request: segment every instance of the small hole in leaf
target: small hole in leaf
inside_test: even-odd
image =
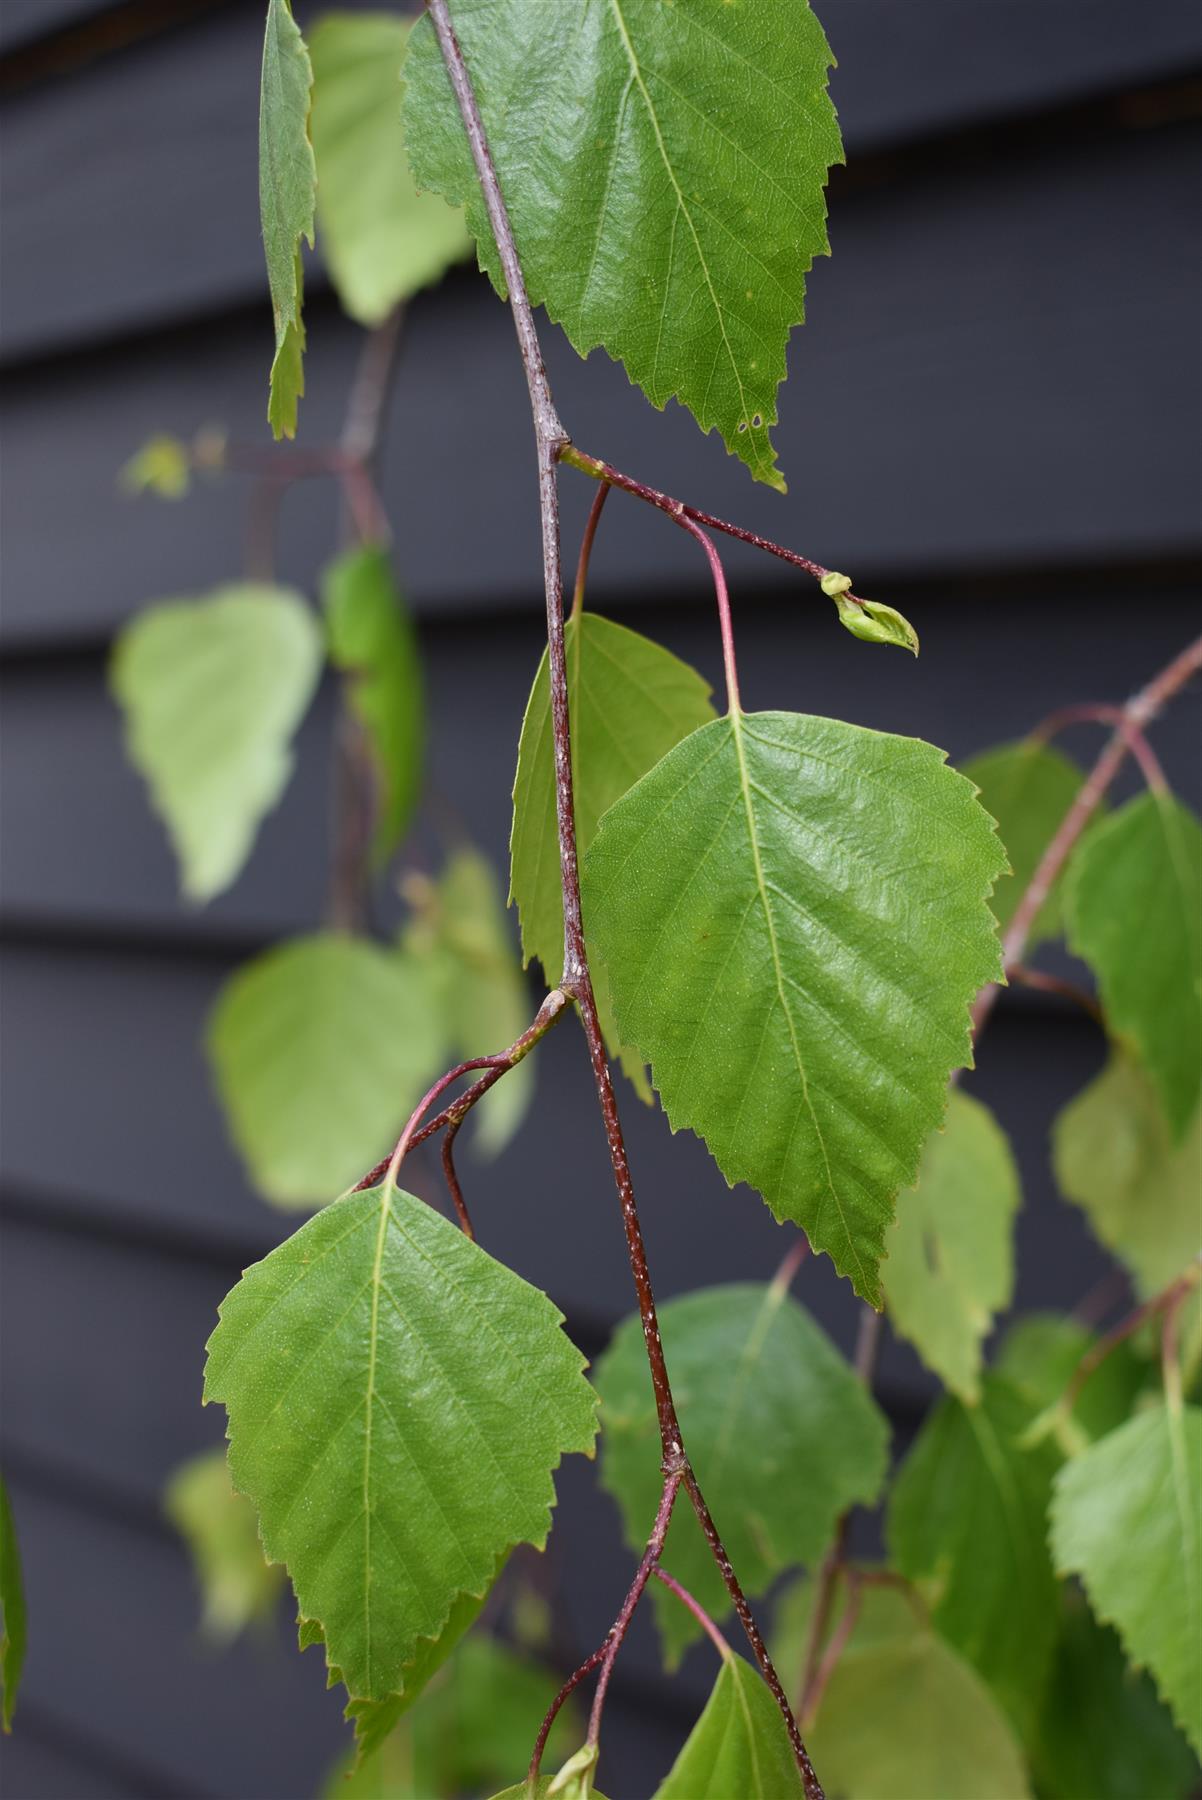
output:
[[[738,422],[737,429],[739,433],[745,432],[748,428],[746,419]]]
[[[762,416],[757,413],[752,420],[752,424],[753,428],[758,429],[763,425]]]

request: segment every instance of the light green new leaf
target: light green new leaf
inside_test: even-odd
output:
[[[889,1426],[860,1381],[809,1314],[779,1287],[740,1284],[701,1291],[667,1303],[659,1314],[682,1429],[691,1460],[745,1591],[759,1595],[786,1567],[816,1562],[828,1545],[839,1517],[852,1504],[876,1502],[886,1472]],[[663,1480],[658,1468],[656,1414],[638,1317],[625,1321],[595,1371],[603,1408],[604,1448],[602,1479],[622,1510],[628,1540],[641,1550],[655,1513]],[[730,1606],[724,1584],[690,1508],[681,1503],[669,1529],[663,1562],[713,1616],[722,1617]],[[668,1659],[674,1662],[700,1629],[670,1592],[653,1590]]]
[[[1202,1756],[1202,1408],[1161,1406],[1139,1414],[1063,1466],[1056,1480],[1050,1522],[1052,1551],[1058,1571],[1079,1576],[1096,1618],[1115,1627],[1134,1666],[1149,1668],[1160,1693],[1197,1752]]]
[[[806,1731],[807,1746],[827,1792],[844,1800],[882,1800],[882,1796],[921,1800],[1026,1800],[1030,1792],[1021,1752],[1010,1725],[973,1669],[924,1622],[906,1596],[890,1589],[864,1589],[859,1619],[826,1687],[817,1717]],[[793,1595],[788,1595],[783,1608],[790,1611]]]
[[[841,591],[833,594],[840,621],[852,635],[863,641],[905,648],[917,658],[920,648],[917,632],[907,619],[897,610],[880,602],[850,600]],[[830,592],[823,581],[824,590]]]
[[[1202,1095],[1202,826],[1194,815],[1171,796],[1148,793],[1122,807],[1079,846],[1068,868],[1065,900],[1070,948],[1090,964],[1096,974],[1110,1031],[1130,1044],[1156,1085],[1176,1141],[1183,1137]]]
[[[1097,1624],[1079,1593],[1067,1586],[1062,1593],[1062,1622],[1053,1665],[1030,1750],[1033,1771],[1041,1792],[1053,1800],[1132,1800],[1133,1795],[1158,1800],[1184,1800],[1198,1791],[1199,1764],[1158,1699],[1150,1678],[1129,1668],[1115,1632]]]
[[[1026,739],[988,749],[960,765],[962,772],[979,787],[982,806],[996,819],[1012,872],[1000,880],[991,904],[1003,932],[1009,925],[1043,855],[1075,799],[1084,779],[1081,768],[1055,748]],[[1061,932],[1060,881],[1056,882],[1041,908],[1027,940],[1029,949]]]
[[[310,128],[317,175],[317,212],[323,252],[343,308],[362,325],[378,325],[397,304],[435,280],[469,252],[471,242],[462,215],[436,195],[418,195],[409,172],[402,129],[400,79],[411,21],[391,13],[331,13],[319,18],[308,39],[314,79]]]
[[[703,1136],[726,1178],[757,1187],[778,1218],[794,1220],[869,1302],[880,1304],[879,1265],[897,1191],[915,1180],[922,1145],[945,1111],[948,1072],[971,1060],[967,1009],[979,987],[999,975],[998,945],[986,898],[1002,863],[1001,847],[969,784],[928,744],[820,718],[776,712],[735,713],[687,737],[607,813],[585,860],[585,916],[607,974],[620,1036],[647,1058],[673,1129],[688,1126]]]
[[[532,1787],[526,1780],[507,1788],[493,1796],[491,1800],[549,1800],[557,1800],[550,1794],[554,1775],[542,1775]],[[591,1800],[605,1800],[599,1789],[593,1787],[591,1791]]]
[[[362,940],[331,933],[293,940],[245,964],[224,986],[209,1020],[206,1046],[232,1135],[258,1188],[269,1200],[284,1206],[318,1205],[361,1176],[388,1149],[443,1059],[446,1034],[427,975],[412,959]]]
[[[4,1482],[0,1479],[0,1691],[0,1724],[6,1734],[11,1730],[27,1644],[27,1616],[20,1557],[10,1502]]]
[[[1008,1330],[994,1361],[995,1372],[1018,1390],[1034,1416],[1043,1414],[1064,1396],[1083,1358],[1096,1341],[1094,1334],[1073,1318],[1049,1313],[1028,1315]],[[1148,1367],[1128,1340],[1115,1346],[1085,1380],[1072,1409],[1072,1423],[1090,1439],[1104,1435],[1125,1421],[1147,1379]]]
[[[692,668],[646,637],[587,611],[566,623],[565,636],[577,841],[582,856],[589,847],[603,813],[685,736],[714,717],[709,684]],[[525,961],[537,956],[549,984],[559,981],[563,957],[563,931],[548,664],[543,653],[523,720],[514,786],[510,900],[518,905]],[[641,1058],[618,1045],[603,969],[594,966],[593,977],[606,1042],[645,1099],[651,1098]]]
[[[325,1209],[244,1276],[224,1302],[209,1348],[204,1397],[228,1408],[231,1478],[256,1503],[266,1554],[289,1568],[302,1616],[320,1624],[329,1659],[354,1699],[375,1700],[401,1692],[423,1641],[438,1638],[458,1597],[485,1593],[500,1558],[518,1542],[545,1543],[554,1496],[552,1472],[565,1452],[593,1451],[596,1398],[552,1303],[414,1196],[380,1187],[347,1196]]]
[[[472,75],[531,299],[544,305],[582,355],[601,344],[659,408],[675,396],[762,480],[783,489],[770,436],[790,329],[802,320],[805,277],[815,256],[828,251],[823,190],[829,166],[843,156],[826,80],[833,55],[806,0],[757,0],[754,6],[699,0],[672,7],[655,0],[609,0],[598,6],[566,7],[557,0],[480,0],[455,7],[455,26]],[[483,200],[433,31],[425,20],[415,29],[405,73],[407,138],[417,184],[465,203],[482,262],[500,293],[505,287]]]
[[[413,625],[396,586],[387,552],[374,545],[349,550],[326,569],[321,586],[332,663],[348,675],[349,702],[365,734],[375,782],[375,860],[382,863],[404,837],[418,796],[422,767],[424,716],[421,671]]]
[[[290,0],[268,0],[262,68],[259,137],[259,177],[261,222],[275,325],[276,351],[272,366],[268,416],[276,438],[295,435],[298,398],[303,394],[303,350],[301,238],[313,246],[316,173],[308,129],[312,73],[304,39],[292,15]]]
[[[1180,1273],[1202,1246],[1202,1107],[1197,1111],[1181,1143],[1174,1144],[1158,1097],[1146,1073],[1121,1051],[1116,1051],[1101,1074],[1060,1112],[1053,1127],[1053,1163],[1058,1184],[1067,1197],[1083,1208],[1098,1239],[1127,1265],[1143,1297],[1157,1293]]]
[[[265,1560],[253,1504],[232,1487],[224,1447],[193,1457],[174,1471],[163,1494],[166,1513],[189,1548],[202,1596],[201,1631],[219,1643],[230,1643],[251,1624],[270,1618],[283,1587],[282,1571]]]
[[[120,633],[109,670],[113,692],[125,715],[127,753],[150,787],[154,806],[164,820],[179,860],[182,888],[191,900],[206,901],[230,886],[246,861],[261,819],[280,799],[293,767],[291,740],[316,688],[322,657],[321,632],[313,613],[297,593],[267,584],[229,584],[200,599],[166,601],[144,610]]]
[[[120,484],[127,493],[134,494],[149,492],[166,499],[180,499],[188,493],[191,484],[192,458],[187,444],[170,434],[160,433],[151,437],[124,464],[119,473]]]
[[[944,1130],[931,1135],[924,1151],[917,1186],[899,1196],[897,1225],[887,1239],[888,1259],[884,1272],[887,1310],[896,1331],[913,1344],[924,1361],[952,1392],[972,1403],[979,1397],[983,1344],[996,1313],[1008,1306],[1014,1286],[1013,1219],[1021,1201],[1019,1175],[1008,1140],[988,1107],[960,1092],[950,1094]]]
[[[491,864],[477,851],[466,847],[453,853],[439,882],[413,877],[404,886],[415,912],[403,938],[407,948],[427,966],[453,1053],[468,1058],[504,1051],[530,1024],[530,1002],[514,949],[499,887]],[[535,1064],[529,1056],[512,1068],[472,1110],[476,1146],[489,1155],[500,1151],[519,1127],[532,1098]]]
[[[776,1800],[800,1800],[803,1788],[781,1712],[761,1676],[742,1658],[732,1655],[725,1658],[707,1704],[664,1782],[657,1789],[654,1800]]]
[[[1057,1621],[1057,1590],[1046,1542],[1046,1509],[1057,1456],[1050,1444],[1024,1451],[1018,1441],[1032,1416],[1021,1395],[1000,1377],[986,1375],[980,1404],[969,1408],[949,1397],[941,1402],[927,1420],[894,1483],[887,1523],[887,1541],[898,1570],[924,1588],[936,1629],[978,1670],[1021,1732],[1028,1728],[1050,1659]]]

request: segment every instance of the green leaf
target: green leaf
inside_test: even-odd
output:
[[[343,1716],[355,1726],[355,1749],[350,1760],[356,1769],[377,1755],[383,1745],[395,1736],[402,1721],[458,1647],[479,1616],[491,1592],[491,1581],[482,1594],[459,1595],[452,1605],[446,1623],[434,1639],[423,1639],[413,1660],[405,1666],[403,1691],[377,1700],[349,1698]],[[313,1621],[300,1620],[300,1646],[302,1650],[314,1643],[325,1646],[324,1632]],[[328,1663],[328,1687],[345,1682],[342,1670]]]
[[[897,610],[882,603],[851,599],[841,592],[832,594],[835,601],[840,621],[852,635],[864,641],[906,648],[917,658],[919,652],[919,641],[917,633],[907,619]],[[823,581],[824,591],[830,592]]]
[[[911,1797],[915,1800],[1027,1800],[1029,1788],[1020,1750],[1009,1723],[973,1669],[922,1620],[906,1596],[890,1589],[864,1589],[859,1619],[826,1688],[818,1715],[806,1732],[807,1747],[828,1793],[842,1800],[879,1800],[882,1795]]]
[[[585,860],[585,914],[608,975],[620,1036],[647,1058],[674,1130],[686,1125],[703,1136],[727,1180],[757,1187],[778,1218],[795,1220],[872,1304],[880,1304],[879,1264],[897,1190],[914,1182],[922,1145],[945,1111],[948,1072],[971,1059],[967,1009],[979,987],[999,974],[998,948],[986,898],[1003,854],[971,787],[931,745],[824,719],[778,712],[734,713],[687,737],[607,813]]]
[[[724,1659],[710,1698],[666,1779],[656,1791],[655,1800],[772,1800],[795,1800],[804,1792],[783,1719],[769,1688],[743,1658],[732,1655]]]
[[[493,1796],[491,1800],[547,1800],[551,1793],[551,1787],[554,1776],[544,1774],[533,1787],[525,1780],[505,1789]],[[598,1788],[594,1787],[591,1791],[591,1800],[606,1800]],[[550,1800],[556,1800],[553,1795]]]
[[[1017,1443],[1031,1416],[1022,1396],[1000,1377],[986,1375],[980,1404],[970,1408],[949,1397],[941,1402],[927,1420],[894,1483],[887,1523],[887,1541],[898,1571],[923,1587],[937,1630],[978,1670],[1021,1732],[1028,1727],[1050,1659],[1056,1628],[1056,1585],[1046,1545],[1045,1518],[1056,1453],[1049,1444],[1025,1451]]]
[[[995,1359],[994,1370],[1020,1392],[1034,1414],[1042,1414],[1062,1399],[1081,1361],[1097,1339],[1091,1331],[1070,1317],[1051,1314],[1034,1314],[1019,1320],[1007,1333]],[[1084,1381],[1072,1410],[1072,1422],[1092,1440],[1114,1429],[1127,1418],[1147,1378],[1147,1367],[1129,1340],[1117,1345]]]
[[[1001,878],[991,904],[1003,932],[1007,928],[1047,848],[1080,790],[1084,777],[1079,767],[1055,748],[1026,739],[986,750],[961,765],[962,773],[979,786],[982,805],[998,822],[998,829],[1009,858],[1011,873]],[[1061,933],[1060,880],[1056,881],[1038,914],[1028,937],[1028,949]]]
[[[375,783],[374,859],[381,864],[406,835],[420,787],[425,719],[420,665],[412,621],[396,588],[388,555],[381,547],[365,546],[347,551],[325,570],[322,592],[332,664],[348,675],[348,700],[364,731]]]
[[[20,1557],[11,1507],[6,1487],[0,1479],[0,1690],[0,1724],[6,1734],[11,1731],[27,1644],[27,1617]]]
[[[588,611],[567,621],[565,638],[578,850],[582,856],[594,838],[600,817],[689,732],[713,719],[709,684],[692,668],[649,639]],[[514,787],[510,900],[518,905],[525,962],[538,957],[549,983],[559,982],[563,958],[563,932],[548,665],[544,652],[523,719]],[[641,1058],[618,1045],[603,969],[595,966],[593,976],[606,1042],[645,1098],[651,1098]]]
[[[250,1625],[271,1618],[282,1588],[282,1571],[266,1561],[258,1533],[258,1519],[250,1502],[232,1487],[224,1447],[193,1457],[174,1471],[165,1488],[164,1503],[167,1515],[189,1548],[201,1592],[203,1605],[201,1627],[205,1635],[219,1643],[230,1643]]]
[[[180,499],[188,493],[191,483],[192,460],[188,445],[170,434],[155,434],[122,467],[119,478],[122,488],[130,494],[149,492],[166,499]]]
[[[552,1303],[411,1194],[379,1188],[348,1195],[318,1214],[243,1278],[224,1302],[209,1346],[204,1399],[224,1402],[229,1415],[230,1467],[234,1483],[256,1503],[266,1554],[289,1568],[302,1617],[320,1623],[329,1658],[354,1699],[374,1700],[402,1692],[423,1640],[438,1639],[459,1596],[484,1594],[502,1556],[518,1542],[545,1543],[554,1496],[552,1472],[567,1451],[593,1451],[596,1398]]]
[[[1202,1756],[1202,1409],[1158,1407],[1141,1413],[1063,1466],[1056,1480],[1050,1520],[1052,1551],[1059,1572],[1079,1575],[1096,1618],[1115,1627],[1134,1666],[1149,1668],[1161,1695],[1198,1754]]]
[[[1060,1637],[1031,1748],[1032,1768],[1041,1791],[1052,1800],[1131,1800],[1132,1796],[1154,1796],[1156,1800],[1184,1800],[1198,1790],[1199,1764],[1156,1697],[1151,1679],[1128,1668],[1116,1633],[1097,1624],[1079,1594],[1066,1587]]]
[[[328,932],[293,940],[245,964],[224,986],[208,1022],[207,1048],[231,1133],[259,1190],[276,1205],[317,1205],[357,1179],[390,1147],[444,1056],[445,1036],[426,974],[411,958],[364,941]]]
[[[461,848],[452,855],[439,883],[410,877],[404,889],[415,909],[404,936],[404,945],[430,969],[440,1013],[448,1032],[452,1051],[467,1059],[506,1049],[531,1023],[527,988],[515,954],[497,880],[490,862],[473,848]],[[476,1146],[486,1154],[498,1153],[517,1130],[528,1108],[533,1090],[534,1060],[529,1057],[516,1065],[473,1109]]]
[[[1194,815],[1170,795],[1148,793],[1122,807],[1079,846],[1069,866],[1065,900],[1071,949],[1089,963],[1096,975],[1111,1033],[1129,1042],[1156,1086],[1176,1141],[1182,1138],[1197,1108],[1202,1087],[1202,827]]]
[[[847,1507],[876,1501],[887,1469],[888,1425],[864,1387],[810,1315],[778,1286],[747,1285],[712,1288],[668,1302],[660,1311],[660,1324],[684,1437],[694,1466],[745,1592],[757,1595],[785,1568],[818,1561]],[[662,1490],[655,1407],[638,1317],[625,1320],[595,1371],[604,1411],[603,1483],[621,1508],[629,1541],[641,1551]],[[689,1507],[681,1501],[668,1532],[663,1563],[716,1618],[730,1610],[724,1583]],[[668,1659],[674,1663],[700,1630],[690,1615],[669,1592],[653,1591]]]
[[[1174,1144],[1152,1081],[1129,1057],[1116,1050],[1102,1073],[1059,1113],[1053,1128],[1053,1164],[1060,1191],[1085,1210],[1094,1233],[1129,1269],[1143,1298],[1163,1290],[1202,1248],[1202,1107],[1198,1110],[1182,1142]]]
[[[312,72],[304,40],[292,16],[290,0],[268,0],[262,71],[259,137],[259,177],[261,222],[275,325],[276,352],[272,367],[268,416],[276,438],[295,436],[297,399],[303,394],[303,350],[301,238],[313,246],[316,173],[308,129]]]
[[[454,21],[475,86],[531,300],[544,305],[582,356],[601,344],[660,409],[675,396],[761,479],[783,490],[770,437],[790,329],[803,317],[804,280],[814,257],[828,251],[823,190],[829,165],[842,160],[841,142],[826,86],[833,55],[805,0],[760,0],[752,7],[697,0],[673,9],[652,0],[617,0],[580,10],[547,0],[495,0],[489,6],[459,7]],[[431,26],[416,26],[405,73],[407,134],[416,182],[465,203],[482,264],[503,296],[504,281],[470,154]]]
[[[379,325],[395,305],[435,280],[469,252],[471,242],[461,213],[433,194],[418,195],[408,170],[401,119],[401,73],[411,21],[389,13],[334,13],[321,16],[311,31],[309,44],[314,80],[310,128],[317,175],[316,205],[323,252],[344,310],[363,325]]]
[[[926,1364],[948,1388],[970,1403],[979,1397],[983,1341],[991,1329],[994,1315],[1009,1304],[1014,1286],[1013,1219],[1021,1201],[1019,1176],[1007,1137],[988,1108],[960,1092],[950,1094],[944,1129],[927,1140],[916,1187],[898,1198],[898,1223],[887,1240],[888,1260],[884,1273],[887,1308],[895,1330],[913,1344]]]
[[[318,623],[301,596],[287,589],[249,583],[225,586],[198,600],[170,600],[145,609],[120,633],[109,668],[112,690],[125,715],[127,753],[150,787],[153,804],[165,822],[179,861],[183,891],[191,900],[207,901],[232,884],[247,859],[260,821],[279,801],[293,769],[291,739],[312,698],[320,671],[322,648]]]

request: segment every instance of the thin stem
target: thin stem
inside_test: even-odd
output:
[[[1121,721],[1102,751],[1041,858],[1003,938],[1003,965],[1006,970],[1021,960],[1031,930],[1049,894],[1088,823],[1115,778],[1131,745],[1131,730],[1139,732],[1202,666],[1202,636],[1185,648],[1121,709]],[[995,1004],[999,990],[993,983],[980,993],[972,1013],[973,1033],[979,1033]]]
[[[557,480],[558,459],[570,442],[553,404],[515,241],[469,73],[444,0],[426,1],[468,140],[504,274],[530,398],[537,453],[564,936],[563,990],[577,1000],[609,1147],[656,1404],[665,1476],[683,1473],[692,1500],[763,1673],[781,1707],[809,1800],[824,1800],[779,1680],[687,1462],[664,1356],[649,1270],[612,1080],[599,1023],[584,938],[573,798],[569,710],[565,662]]]
[[[1171,1314],[1202,1278],[1202,1257],[1195,1259],[1188,1268],[1162,1291],[1137,1307],[1088,1349],[1080,1360],[1055,1408],[1058,1414],[1071,1415],[1082,1390],[1089,1378],[1117,1347],[1137,1332],[1142,1326],[1161,1313]]]
[[[686,519],[693,523],[722,533],[766,552],[798,568],[819,581],[831,572],[828,568],[772,540],[674,498],[617,470],[613,465],[588,455],[569,443],[560,450],[560,460],[592,478],[617,487],[679,520]],[[857,604],[864,605],[860,597],[849,593],[846,597]]]
[[[848,1585],[847,1603],[808,1692],[802,1710],[802,1717],[808,1729],[819,1709],[828,1684],[841,1659],[858,1621],[861,1608],[861,1582],[857,1571],[849,1568],[846,1572]]]
[[[602,512],[611,490],[608,483],[602,483],[594,495],[581,544],[570,616],[574,619],[579,617],[583,609],[587,578],[593,543]]]
[[[1162,1376],[1166,1402],[1171,1413],[1180,1414],[1183,1404],[1183,1389],[1179,1347],[1178,1326],[1180,1311],[1188,1290],[1181,1290],[1166,1304],[1162,1325],[1161,1344]]]
[[[1034,990],[1056,995],[1069,1000],[1100,1024],[1103,1020],[1102,1010],[1095,997],[1079,985],[1063,977],[1032,968],[1022,963],[1015,963],[1010,966],[1007,972],[1011,983]]]
[[[453,1146],[462,1121],[458,1119],[449,1124],[441,1145],[441,1158],[445,1180],[463,1232],[470,1240],[475,1241],[475,1233],[454,1165]]]
[[[786,1253],[777,1269],[770,1284],[770,1294],[775,1295],[786,1295],[810,1250],[808,1238],[802,1233]]]
[[[393,1180],[405,1155],[439,1130],[452,1124],[458,1126],[477,1102],[506,1073],[522,1061],[563,1014],[570,1004],[569,997],[557,987],[546,996],[533,1023],[504,1052],[462,1063],[441,1078],[428,1093],[408,1121],[394,1150],[370,1170],[350,1191],[360,1191],[373,1186],[386,1175]],[[423,1127],[417,1128],[429,1105],[446,1086],[474,1068],[485,1068],[488,1072]]]
[[[560,1710],[572,1693],[605,1656],[608,1645],[607,1639],[569,1676],[552,1702],[544,1718],[537,1737],[528,1772],[528,1781],[532,1784],[538,1780],[542,1757],[548,1737]]]
[[[719,1628],[691,1593],[658,1563],[651,1571],[652,1576],[668,1588],[693,1616],[709,1637],[724,1660],[730,1660],[733,1652]]]
[[[714,583],[720,626],[727,694],[727,712],[741,712],[731,610],[724,570],[716,548],[711,539],[683,510],[670,515],[700,543],[707,557]]]
[[[598,1744],[605,1699],[613,1667],[640,1599],[662,1551],[672,1513],[685,1474],[679,1467],[666,1475],[656,1518],[642,1558],[617,1618],[607,1637],[591,1711],[586,1742],[590,1745]]]

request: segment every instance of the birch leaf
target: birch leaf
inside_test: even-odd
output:
[[[802,1784],[782,1716],[774,1698],[759,1674],[741,1657],[730,1655],[723,1663],[707,1704],[670,1772],[656,1792],[654,1800],[761,1800],[801,1800]]]
[[[261,222],[275,325],[276,353],[272,364],[268,416],[276,438],[295,436],[298,398],[304,393],[301,238],[313,246],[316,173],[308,129],[312,72],[303,37],[292,15],[290,0],[268,0],[262,67],[259,137],[259,177]]]

